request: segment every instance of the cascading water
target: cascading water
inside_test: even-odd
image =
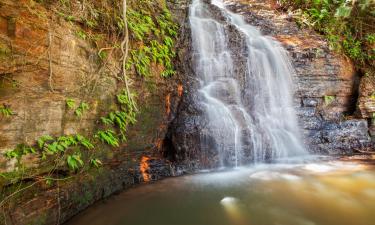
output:
[[[292,78],[294,71],[285,51],[278,42],[269,37],[263,35],[254,27],[247,24],[241,15],[233,13],[226,9],[223,0],[193,0],[190,9],[190,20],[192,35],[194,70],[200,81],[201,87],[199,92],[202,96],[208,123],[205,128],[207,133],[214,139],[214,143],[204,143],[205,138],[201,137],[201,145],[217,149],[220,163],[224,166],[238,166],[252,161],[256,162],[302,154],[306,152],[302,144],[292,100],[293,91]],[[234,32],[238,34],[242,43],[241,54],[233,45],[230,34]]]

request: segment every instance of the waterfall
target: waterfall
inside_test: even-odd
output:
[[[293,68],[286,52],[279,43],[270,37],[262,35],[258,29],[246,23],[241,15],[233,13],[226,9],[223,0],[193,0],[190,9],[190,21],[192,36],[194,72],[201,82],[199,92],[208,122],[201,138],[201,145],[207,148],[215,148],[218,152],[219,160],[222,166],[239,166],[246,163],[264,161],[279,158],[305,154],[305,150],[302,142],[295,111],[293,107]],[[209,135],[214,141],[206,141],[205,135]]]

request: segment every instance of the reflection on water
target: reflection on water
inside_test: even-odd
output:
[[[375,167],[370,164],[359,161],[327,161],[319,163],[299,163],[289,164],[283,163],[268,165],[257,165],[253,167],[221,172],[167,179],[153,184],[143,185],[125,192],[91,208],[68,223],[72,225],[182,225],[373,225],[375,220]]]

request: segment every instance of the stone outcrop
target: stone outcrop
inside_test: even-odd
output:
[[[0,114],[0,172],[12,171],[14,162],[5,159],[3,155],[7,151],[14,148],[19,144],[34,144],[39,137],[46,135],[57,137],[63,135],[80,134],[90,137],[97,131],[99,118],[116,109],[116,95],[123,87],[122,83],[118,81],[119,67],[118,58],[109,58],[104,66],[98,54],[98,50],[91,41],[81,37],[76,33],[81,29],[79,25],[69,22],[49,9],[38,3],[30,4],[26,1],[19,1],[3,0],[0,5],[0,44],[1,48],[0,63],[0,103],[13,111],[14,115],[7,117]],[[152,79],[144,79],[132,74],[133,84],[132,88],[137,91],[137,98],[139,109],[138,123],[130,128],[128,134],[129,140],[123,147],[131,151],[136,151],[155,148],[163,138],[166,131],[171,109],[178,96],[177,92],[178,78],[162,79],[158,73],[159,69],[155,66]],[[89,109],[79,118],[66,104],[66,99],[74,99],[77,108],[81,102],[89,103]],[[22,163],[35,163],[25,158]]]
[[[77,33],[81,28],[79,24],[69,22],[50,9],[37,2],[5,0],[0,2],[0,105],[5,105],[13,111],[14,115],[7,117],[0,114],[0,173],[12,173],[17,166],[17,159],[5,160],[4,153],[20,144],[34,144],[37,139],[43,135],[50,135],[56,137],[78,133],[90,138],[100,127],[100,118],[116,108],[116,95],[123,87],[122,82],[118,81],[119,67],[119,56],[107,59],[105,66],[98,55],[98,50],[94,44]],[[156,180],[166,176],[180,175],[185,169],[161,158],[160,152],[162,141],[167,131],[169,122],[174,115],[176,106],[183,92],[183,87],[179,80],[180,74],[176,74],[173,78],[165,79],[160,76],[160,68],[152,66],[152,76],[145,79],[135,75],[134,71],[128,74],[132,80],[132,89],[136,90],[139,113],[136,124],[129,127],[127,133],[128,140],[118,148],[110,148],[104,144],[96,146],[103,159],[103,167],[97,170],[78,174],[72,179],[65,180],[58,185],[46,185],[44,181],[25,178],[25,184],[35,184],[25,195],[22,191],[1,210],[0,223],[6,218],[7,224],[51,224],[62,223],[93,203],[114,193],[137,183]],[[45,173],[51,167],[36,156],[24,156],[20,160],[27,168],[36,169],[30,172],[36,175]],[[183,23],[187,15],[187,2],[180,1],[170,5],[177,22]],[[88,103],[90,108],[79,117],[66,104],[66,99],[74,99],[77,106],[82,102]],[[12,184],[0,177],[1,198],[6,197],[5,193],[12,193]],[[56,171],[56,176],[65,176],[68,171]],[[106,40],[110,46],[112,40]]]
[[[295,84],[295,103],[300,121],[300,125],[303,129],[307,145],[312,153],[338,154],[351,153],[357,151],[364,151],[370,148],[372,144],[369,134],[367,117],[359,117],[355,118],[356,104],[359,93],[359,87],[360,77],[349,60],[342,55],[338,55],[331,50],[327,42],[314,32],[308,29],[300,29],[291,16],[275,10],[269,2],[253,0],[244,2],[240,1],[232,1],[232,10],[243,14],[249,24],[256,26],[265,34],[273,37],[282,43],[289,53],[296,71]]]
[[[77,36],[77,27],[50,12],[37,4],[29,6],[23,1],[3,0],[0,5],[0,105],[7,105],[15,112],[14,116],[0,118],[0,172],[12,171],[16,162],[5,160],[3,153],[21,143],[32,144],[39,137],[45,134],[56,136],[67,134],[81,133],[89,136],[93,134],[99,118],[115,104],[114,94],[120,87],[115,77],[102,70],[97,52],[91,44]],[[202,113],[203,106],[197,104],[199,96],[194,93],[200,84],[194,74],[189,24],[187,20],[189,0],[169,1],[172,13],[181,26],[176,65],[179,73],[175,78],[167,80],[158,77],[145,81],[132,75],[134,79],[133,87],[137,89],[140,111],[137,124],[129,128],[127,143],[109,154],[102,169],[91,174],[79,175],[59,186],[47,186],[44,182],[37,183],[28,194],[18,196],[5,212],[7,219],[15,224],[54,224],[58,221],[63,222],[95,202],[134,184],[182,174],[203,167],[210,167],[215,159],[215,149],[199,146],[200,140],[210,135],[202,136],[197,128],[205,123]],[[360,79],[347,59],[330,51],[326,41],[312,31],[299,29],[290,17],[273,9],[269,2],[259,0],[233,1],[230,9],[244,15],[247,22],[280,41],[289,52],[296,70],[296,86],[295,103],[307,143],[312,152],[338,154],[365,150],[372,145],[368,130],[368,120],[374,111],[372,92],[375,83],[369,77]],[[66,98],[74,99],[78,102],[89,102],[90,108],[80,119],[66,106]],[[239,45],[240,35],[234,27],[229,27],[233,48]],[[32,167],[40,164],[36,158],[23,158],[22,162]],[[107,66],[109,71],[118,73],[117,61],[113,58]],[[360,116],[355,118],[357,96]]]
[[[296,71],[294,79],[296,92],[294,97],[294,101],[300,124],[304,134],[306,144],[310,152],[321,154],[344,154],[368,150],[373,146],[369,134],[368,116],[359,116],[355,113],[358,95],[363,94],[364,85],[359,89],[360,77],[349,60],[343,56],[336,53],[329,48],[327,41],[310,29],[300,29],[291,16],[275,10],[273,1],[262,1],[258,0],[242,1],[233,0],[228,2],[231,10],[244,16],[246,21],[280,42],[288,52]],[[200,145],[203,141],[208,144],[215,141],[210,139],[210,134],[204,135],[205,120],[203,115],[204,106],[199,105],[199,96],[197,92],[199,85],[197,78],[194,73],[192,57],[188,52],[185,56],[184,77],[187,91],[182,100],[174,120],[171,124],[166,140],[166,155],[175,160],[188,163],[192,167],[209,167],[215,164],[217,152],[211,148]],[[238,62],[237,70],[241,71],[241,53],[245,50],[244,44],[239,50],[235,45],[241,45],[241,38],[235,28],[227,27],[227,34],[231,43],[230,49],[238,49]],[[217,9],[210,7],[211,11],[217,20],[225,23]],[[186,36],[187,49],[191,49],[190,39]],[[371,111],[371,105],[366,100],[367,110]]]

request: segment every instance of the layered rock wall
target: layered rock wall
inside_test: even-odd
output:
[[[5,200],[1,206],[0,224],[60,224],[95,202],[137,183],[154,181],[163,177],[181,174],[183,169],[162,158],[160,153],[162,141],[168,128],[168,124],[174,114],[177,103],[183,92],[183,88],[179,81],[180,73],[168,79],[160,77],[160,66],[151,65],[151,76],[146,78],[136,75],[134,71],[129,71],[128,75],[131,79],[131,88],[136,94],[138,108],[137,123],[127,128],[127,140],[117,148],[112,148],[107,145],[98,143],[94,153],[99,155],[103,164],[99,169],[89,169],[77,174],[67,169],[57,170],[50,176],[64,177],[61,181],[48,184],[43,178],[53,165],[40,159],[37,155],[24,156],[10,160],[4,157],[5,153],[21,144],[34,145],[39,137],[46,135],[57,137],[64,135],[80,134],[90,138],[102,127],[99,119],[118,108],[116,96],[124,87],[120,78],[120,55],[108,54],[106,60],[101,59],[96,43],[83,36],[83,25],[68,20],[57,12],[53,1],[48,1],[49,7],[35,1],[24,1],[2,0],[0,4],[0,105],[10,109],[14,114],[9,116],[0,115],[0,179],[1,201]],[[180,1],[169,5],[177,23],[184,23],[187,15],[186,2]],[[77,108],[82,101],[90,106],[80,117],[67,104],[68,99],[74,100]],[[104,36],[100,41],[101,46],[112,46],[114,41],[110,36]],[[17,193],[11,198],[5,198],[21,186],[31,185],[31,187]],[[86,34],[101,35],[95,31],[85,30]],[[19,176],[24,171],[20,168],[28,168],[24,176]],[[10,179],[4,179],[9,176],[15,176]],[[103,50],[108,52],[111,48]]]
[[[306,29],[300,29],[292,18],[286,14],[279,12],[273,8],[272,1],[236,1],[225,1],[233,12],[242,14],[247,22],[261,30],[263,34],[271,36],[280,42],[288,52],[296,72],[294,77],[295,89],[294,102],[306,145],[309,151],[316,154],[345,154],[370,150],[373,144],[370,137],[368,115],[371,111],[371,101],[360,101],[360,110],[368,116],[358,115],[356,106],[358,97],[363,100],[366,88],[363,82],[368,78],[362,78],[354,69],[352,62],[343,56],[336,53],[330,49],[327,41],[313,31]],[[173,159],[188,163],[193,167],[205,167],[215,165],[217,152],[213,148],[201,146],[202,142],[215,144],[215,140],[210,140],[210,134],[205,135],[204,106],[199,104],[201,100],[197,91],[199,87],[199,79],[194,73],[194,63],[189,52],[185,57],[186,64],[184,68],[186,89],[189,91],[184,95],[175,119],[171,124],[166,140],[167,145],[166,154]],[[241,36],[235,27],[226,26],[226,33],[231,41],[229,48],[236,49],[238,57],[237,74],[241,74],[241,56],[246,50],[246,46],[242,43]],[[222,19],[219,11],[207,2],[207,6],[218,21],[224,24],[226,19]],[[186,37],[186,44],[191,43],[190,37]]]
[[[284,45],[290,56],[296,71],[295,81],[295,105],[309,150],[314,153],[335,154],[342,154],[368,150],[373,146],[369,134],[368,116],[361,116],[356,113],[356,108],[358,97],[364,95],[364,85],[359,86],[368,78],[362,78],[355,70],[350,60],[330,49],[328,42],[314,32],[308,29],[300,29],[290,15],[276,11],[271,1],[265,1],[253,0],[249,1],[230,1],[232,10],[236,12],[241,12],[248,23],[257,27],[265,34],[273,37]],[[367,109],[371,108],[369,102],[360,104],[367,105]]]

